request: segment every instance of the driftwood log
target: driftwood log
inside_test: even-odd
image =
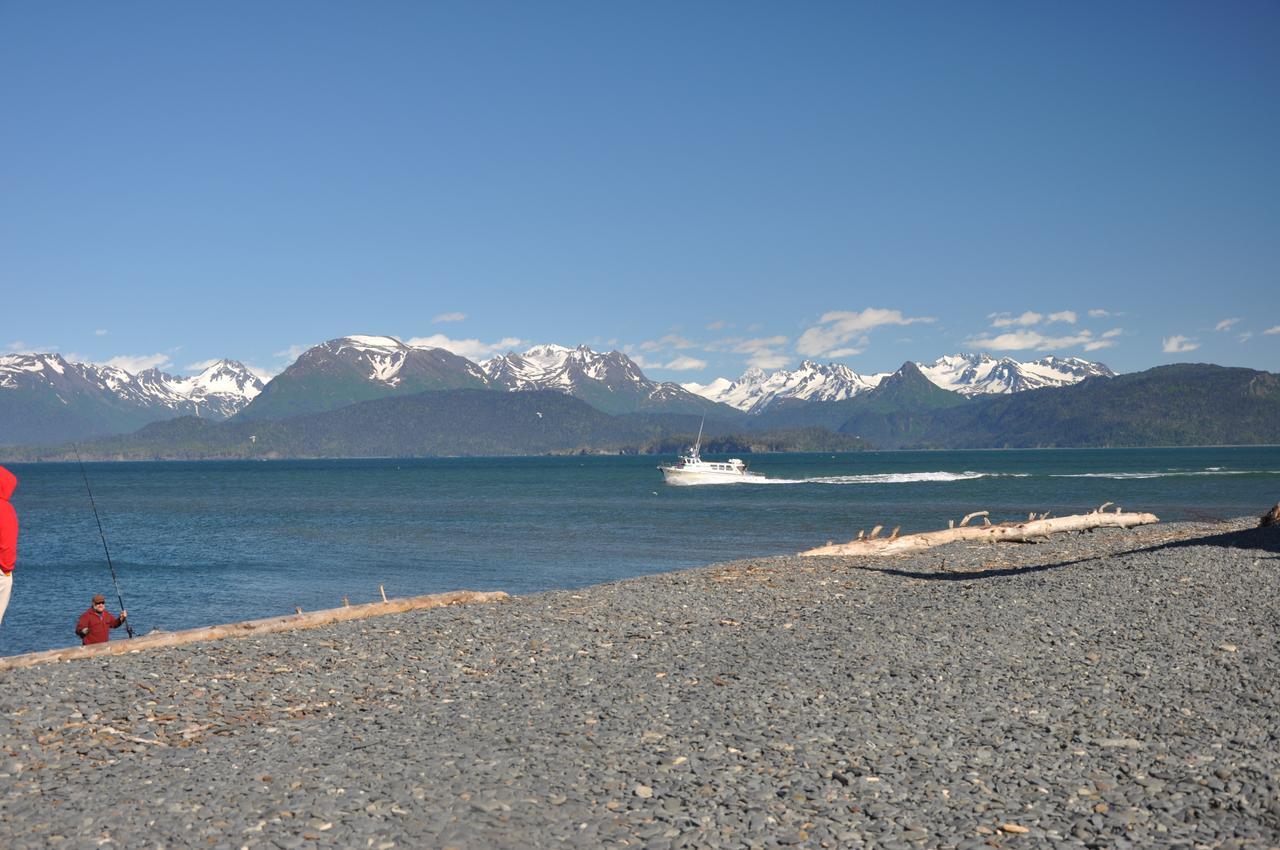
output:
[[[878,525],[870,536],[859,535],[857,539],[844,543],[826,545],[798,553],[803,556],[863,555],[874,556],[907,554],[958,541],[993,542],[1026,542],[1046,538],[1052,534],[1106,527],[1126,528],[1159,522],[1158,517],[1150,513],[1122,512],[1118,507],[1111,513],[1102,512],[1111,503],[1107,503],[1091,513],[1053,518],[1032,516],[1025,522],[990,524],[985,511],[967,515],[959,525],[938,531],[898,536],[896,528],[892,537],[877,538]],[[978,515],[984,518],[983,526],[967,526],[968,521]]]
[[[1272,509],[1260,517],[1259,527],[1266,527],[1274,525],[1280,525],[1280,503],[1277,503]]]
[[[509,597],[505,592],[479,592],[462,590],[309,612],[298,610],[295,614],[173,632],[159,632],[131,639],[10,656],[0,658],[0,671],[58,661],[66,661],[103,655],[115,655],[218,639],[246,637],[292,630],[312,628],[333,623],[422,609],[469,603],[497,601]]]

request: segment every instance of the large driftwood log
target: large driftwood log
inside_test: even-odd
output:
[[[0,671],[55,661],[64,661],[103,655],[115,655],[216,639],[246,637],[277,632],[311,628],[332,623],[457,604],[494,601],[507,598],[505,592],[477,592],[465,590],[307,612],[256,620],[171,632],[154,633],[131,639],[4,657],[0,657]]]
[[[1158,517],[1150,513],[1124,513],[1118,508],[1113,513],[1103,513],[1101,508],[1091,513],[1064,517],[1031,519],[1024,522],[977,526],[966,526],[967,521],[978,514],[969,514],[959,526],[937,531],[885,538],[863,537],[844,543],[827,545],[801,552],[801,556],[858,555],[873,556],[907,554],[958,541],[1000,542],[1026,542],[1047,537],[1052,534],[1106,527],[1126,528],[1159,522]]]

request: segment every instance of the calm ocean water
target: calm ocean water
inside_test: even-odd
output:
[[[1025,518],[1028,511],[1079,512],[1112,500],[1127,509],[1153,511],[1166,520],[1259,514],[1280,499],[1280,447],[1235,448],[904,452],[754,456],[751,467],[778,481],[759,485],[676,487],[664,485],[655,464],[672,458],[536,458],[185,463],[95,463],[85,464],[135,633],[193,627],[338,606],[345,595],[352,604],[376,600],[380,583],[392,597],[465,588],[519,593],[583,585],[738,558],[786,553],[854,536],[861,527],[902,525],[904,533],[936,529],[972,510],[991,510],[993,520]],[[21,481],[14,500],[22,524],[13,602],[0,629],[0,655],[75,644],[73,625],[94,592],[106,593],[117,611],[116,597],[79,468],[68,464],[12,464]]]

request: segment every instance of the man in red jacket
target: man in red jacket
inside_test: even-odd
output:
[[[8,605],[12,589],[12,572],[15,566],[19,526],[16,512],[9,501],[18,483],[16,475],[0,465],[0,624]]]
[[[93,597],[91,607],[81,615],[76,627],[76,632],[82,639],[82,644],[86,645],[107,642],[109,638],[109,630],[121,626],[127,617],[127,612],[122,610],[119,619],[106,610],[106,603],[105,596],[99,593]]]

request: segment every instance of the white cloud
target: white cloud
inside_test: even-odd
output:
[[[17,340],[6,345],[2,350],[9,353],[18,354],[45,354],[59,352],[60,346],[54,345],[29,345],[25,341]],[[86,362],[85,358],[74,359],[70,353],[63,352],[63,357],[69,362]]]
[[[747,340],[741,337],[727,337],[708,344],[707,351],[730,351],[738,355],[747,355],[762,348],[774,348],[787,345],[787,337],[755,337]]]
[[[94,336],[103,336],[107,335],[108,331],[104,329],[98,329],[94,331]]]
[[[762,350],[748,358],[747,365],[753,368],[757,368],[765,370],[772,370],[782,368],[786,366],[790,363],[790,357],[776,352],[766,350]]]
[[[1200,344],[1194,340],[1180,335],[1176,335],[1162,340],[1162,349],[1164,353],[1180,353],[1192,351],[1200,347]]]
[[[876,308],[869,308],[862,311],[832,311],[825,314],[819,319],[818,325],[805,330],[796,343],[796,350],[804,356],[815,356],[845,347],[851,341],[859,338],[878,327],[889,325],[906,325],[921,322],[931,323],[936,319],[929,317],[904,317],[900,311]]]
[[[787,336],[778,335],[773,337],[751,338],[731,337],[709,343],[705,348],[710,351],[724,351],[743,354],[755,353],[765,349],[770,349],[785,345],[789,341]]]
[[[450,312],[437,315],[432,320],[433,323],[443,323],[464,321],[467,317],[467,314],[460,312]]]
[[[1047,336],[1036,331],[1024,330],[988,337],[972,338],[966,341],[966,345],[989,350],[1002,351],[1035,350],[1048,350],[1068,348],[1086,345],[1095,341],[1092,332],[1084,330],[1075,335],[1058,337]]]
[[[994,328],[1029,327],[1045,322],[1049,323],[1060,322],[1075,324],[1078,319],[1078,314],[1071,310],[1063,310],[1046,315],[1033,311],[1027,311],[1015,317],[1007,313],[993,313],[988,315]]]
[[[105,361],[100,361],[99,365],[108,366],[121,369],[126,372],[133,374],[153,368],[161,368],[167,366],[170,362],[170,355],[161,353],[149,355],[122,355],[111,358]]]
[[[1114,340],[1099,339],[1086,343],[1083,347],[1086,352],[1090,352],[1113,347],[1117,344]]]
[[[291,363],[312,347],[314,347],[314,344],[308,344],[302,345],[294,344],[283,350],[275,352],[273,356],[287,360]]]
[[[246,368],[253,374],[261,380],[264,384],[268,382],[276,375],[280,373],[284,369],[279,369],[271,370],[260,367],[241,361]]]
[[[513,337],[508,337],[492,343],[486,343],[476,339],[466,339],[454,340],[440,333],[426,337],[417,337],[407,340],[408,345],[421,348],[442,348],[458,355],[474,361],[498,355],[523,345],[523,340]]]
[[[1229,330],[1236,324],[1241,320],[1238,318],[1229,318],[1221,321],[1216,324],[1214,330],[1220,332]]]
[[[672,333],[665,336],[659,339],[644,342],[639,345],[639,349],[643,351],[654,351],[664,349],[687,349],[696,347],[696,344],[676,334]]]
[[[705,326],[706,330],[716,331],[725,329],[730,326],[727,322],[722,320],[718,320]]]
[[[749,367],[768,369],[780,368],[790,363],[790,357],[775,351],[778,347],[786,345],[789,337],[779,335],[774,337],[746,338],[735,337],[715,341],[704,347],[709,351],[727,351],[732,353],[749,355],[746,362]]]
[[[1239,334],[1237,338],[1241,343],[1245,342],[1252,338],[1255,334],[1251,331],[1247,331]]]
[[[833,359],[854,356],[862,353],[866,349],[850,347],[846,348],[837,349],[827,352],[826,356]]]
[[[1265,335],[1271,335],[1280,334],[1280,325],[1276,325],[1261,332]]]
[[[692,357],[684,356],[680,356],[662,366],[663,369],[678,371],[688,371],[704,369],[708,365],[707,361]]]
[[[185,370],[189,372],[200,372],[216,363],[220,362],[221,358],[211,358],[206,360],[190,364],[185,367]]]
[[[1088,311],[1088,316],[1092,318],[1103,318],[1115,315],[1119,315],[1121,314],[1109,312],[1108,310],[1095,308]]]
[[[661,363],[647,359],[641,353],[624,352],[633,363],[642,370],[646,370],[663,368]]]
[[[1101,337],[1105,339],[1109,339],[1121,336],[1123,333],[1123,328],[1114,328],[1101,334]]]
[[[1018,326],[1027,327],[1037,324],[1045,317],[1041,314],[1033,311],[1027,311],[1019,316],[1013,317],[1006,313],[995,313],[988,316],[992,320],[992,327],[1001,328]]]

